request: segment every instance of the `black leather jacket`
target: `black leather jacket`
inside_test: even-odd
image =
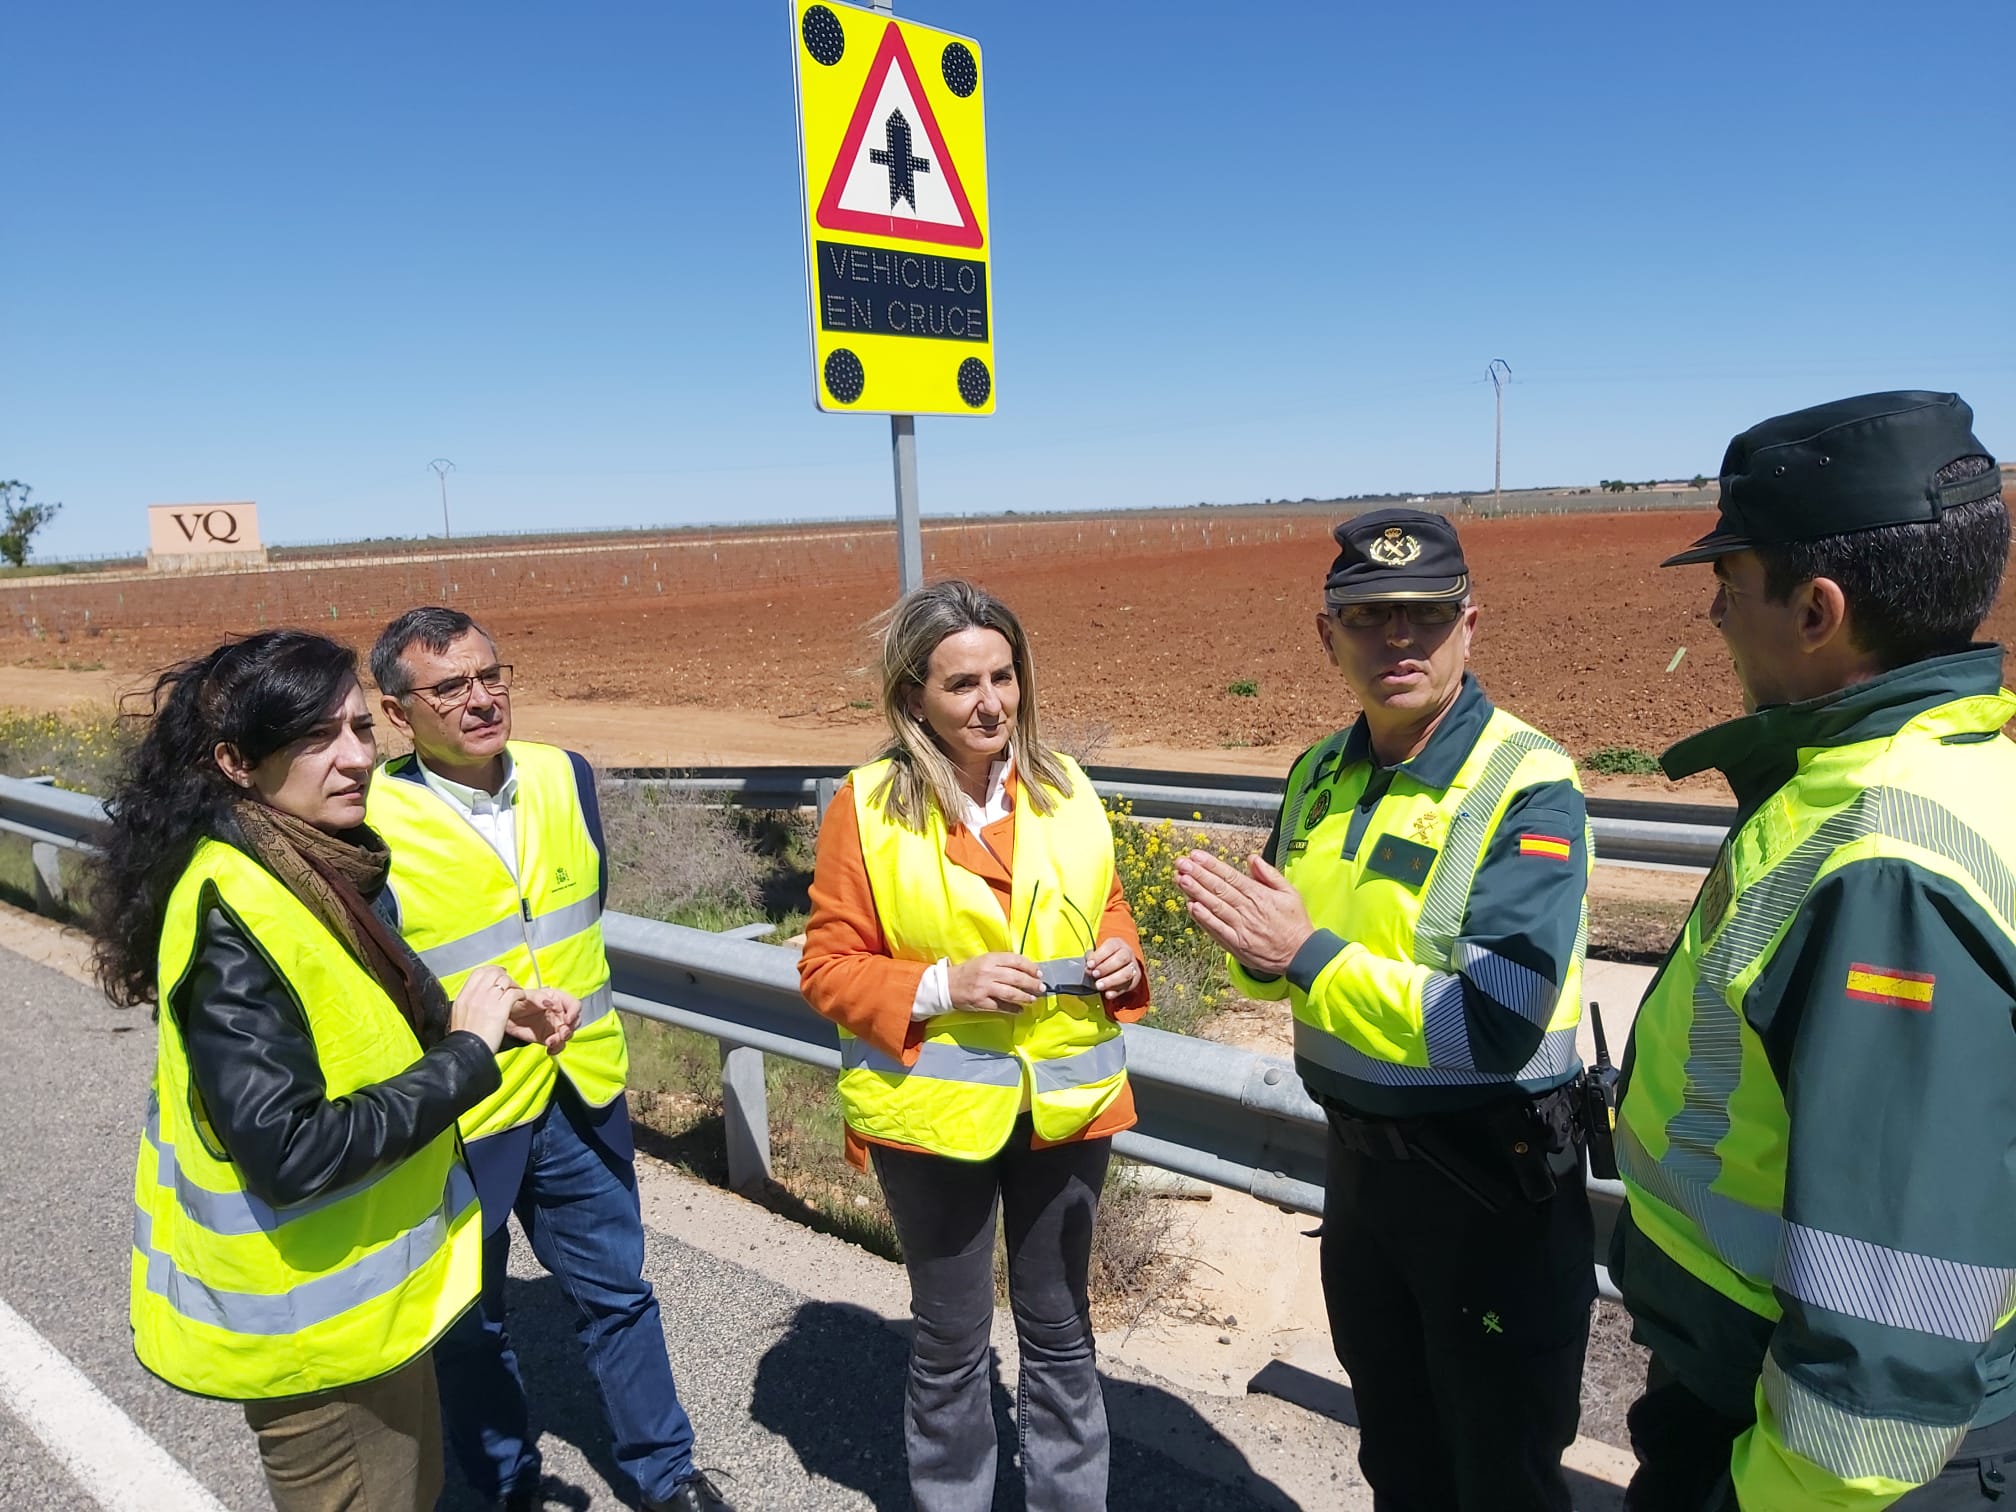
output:
[[[290,986],[211,888],[199,902],[201,922],[193,961],[167,1004],[184,1040],[194,1096],[248,1191],[274,1206],[293,1204],[367,1180],[420,1151],[501,1084],[495,1055],[476,1033],[446,1031],[445,1023],[424,1026],[422,1057],[404,1072],[331,1101],[303,1009]]]

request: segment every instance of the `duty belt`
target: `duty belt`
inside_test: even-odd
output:
[[[1575,1082],[1543,1093],[1428,1118],[1408,1119],[1365,1118],[1327,1105],[1325,1112],[1333,1136],[1345,1150],[1379,1161],[1421,1161],[1491,1212],[1502,1211],[1513,1194],[1536,1204],[1554,1195],[1558,1178],[1581,1166],[1581,1143]],[[1464,1125],[1482,1135],[1483,1151],[1472,1151],[1457,1130]]]

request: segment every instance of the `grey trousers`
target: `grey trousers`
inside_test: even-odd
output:
[[[986,1512],[993,1504],[998,1444],[991,1403],[990,1336],[994,1313],[993,1260],[997,1200],[1005,1225],[1010,1305],[1021,1353],[1017,1413],[1028,1512],[1103,1512],[1107,1499],[1109,1432],[1095,1358],[1087,1285],[1093,1225],[1110,1153],[1108,1138],[1031,1150],[1029,1115],[1023,1114],[1004,1148],[989,1160],[973,1163],[873,1146],[872,1158],[898,1232],[911,1282],[914,1325],[907,1387],[904,1430],[913,1504],[918,1512]]]
[[[245,1403],[246,1421],[256,1432],[269,1492],[277,1512],[431,1512],[443,1486],[443,1466],[440,1413],[432,1354],[428,1353],[386,1376],[365,1383],[300,1397]]]

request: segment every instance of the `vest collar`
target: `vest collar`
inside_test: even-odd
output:
[[[977,804],[961,790],[963,812],[956,821],[948,821],[948,830],[955,824],[962,825],[977,836],[980,831],[1007,814],[1013,806],[1015,789],[1012,783],[1014,768],[1012,747],[990,765],[986,802]]]
[[[1963,652],[1913,662],[1872,679],[1807,701],[1772,706],[1707,729],[1672,746],[1660,759],[1667,777],[1676,780],[1713,768],[1722,772],[1745,813],[1798,773],[1805,752],[1891,737],[1932,709],[1966,699],[1989,700],[1978,712],[1955,710],[1948,733],[1999,730],[2015,710],[2000,694],[2003,647],[1983,643]]]
[[[1419,754],[1384,771],[1406,774],[1426,788],[1441,790],[1453,783],[1496,709],[1474,676],[1466,671],[1458,696]],[[1367,722],[1362,713],[1347,734],[1342,760],[1344,768],[1363,763],[1375,764]]]
[[[431,769],[415,753],[411,765],[425,786],[467,814],[514,808],[517,793],[518,775],[514,759],[508,748],[503,754],[503,780],[495,795],[454,781]]]

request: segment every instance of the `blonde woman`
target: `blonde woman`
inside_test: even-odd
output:
[[[1091,1235],[1113,1135],[1135,1121],[1119,1027],[1149,1007],[1138,933],[1116,877],[1109,820],[1082,770],[1040,739],[1028,642],[1013,612],[982,589],[954,579],[912,592],[894,610],[881,644],[882,707],[892,738],[880,759],[852,773],[828,810],[820,835],[801,982],[807,1001],[843,1031],[842,1098],[849,1160],[877,1173],[906,1255],[915,1318],[904,1427],[913,1502],[920,1512],[975,1512],[992,1506],[997,1446],[989,1399],[995,1209],[1004,1215],[1010,1302],[1020,1344],[1019,1420],[1027,1505],[1034,1512],[1092,1512],[1105,1506],[1109,1441],[1086,1297]]]

